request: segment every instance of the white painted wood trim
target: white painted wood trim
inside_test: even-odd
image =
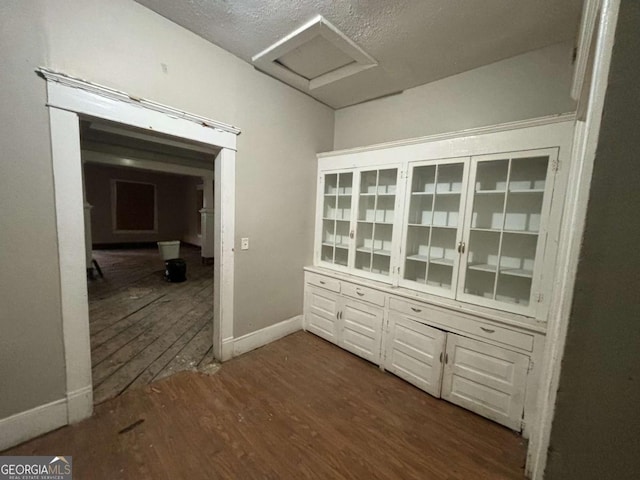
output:
[[[214,197],[214,203],[216,207],[214,213],[214,287],[214,300],[213,349],[214,357],[224,361],[230,359],[233,354],[223,347],[223,339],[233,338],[234,294],[234,253],[235,231],[235,168],[236,152],[231,149],[223,148],[215,158]]]
[[[417,143],[361,152],[349,152],[342,155],[319,157],[318,164],[319,172],[341,168],[354,168],[371,167],[394,163],[401,163],[417,161],[438,161],[450,158],[487,155],[492,154],[551,148],[560,148],[559,164],[569,164],[569,157],[575,125],[573,120],[559,123],[548,124],[515,130],[503,131],[460,137]]]
[[[298,315],[291,318],[253,332],[247,334],[232,340],[233,344],[233,356],[235,357],[243,354],[255,349],[263,346],[302,329],[303,321],[303,315]]]
[[[578,40],[571,91],[571,97],[575,100],[579,100],[582,95],[583,88],[588,70],[593,37],[596,29],[601,0],[586,0],[583,6],[582,16]]]
[[[212,182],[214,175],[214,171],[201,168],[187,166],[151,160],[142,159],[83,149],[82,154],[83,161],[86,163],[92,163],[111,166],[128,167],[160,172],[190,176],[205,177]]]
[[[67,400],[63,398],[19,413],[0,420],[0,451],[4,450],[67,424]]]
[[[42,75],[49,82],[56,82],[63,86],[84,90],[95,95],[120,102],[134,105],[138,104],[142,106],[147,110],[155,111],[172,117],[187,120],[194,123],[221,131],[229,133],[234,136],[241,133],[240,129],[231,125],[187,112],[156,102],[142,98],[133,96],[121,91],[67,75],[44,67],[39,67],[36,71]],[[59,109],[64,107],[58,105]],[[49,100],[51,106],[51,97]]]
[[[54,183],[61,293],[63,338],[65,355],[66,377],[66,392],[75,392],[92,386],[88,301],[85,258],[77,253],[85,250],[83,184],[81,162],[79,122],[77,114],[57,109],[49,109]],[[91,413],[92,403],[81,405],[79,400],[73,404],[78,410]],[[77,417],[75,410],[71,416]],[[92,401],[90,396],[85,402]]]
[[[207,126],[205,121],[198,125],[190,118],[151,108],[148,103],[123,100],[119,95],[106,94],[96,86],[73,79],[63,83],[54,76],[47,83],[51,138],[61,295],[61,310],[65,359],[67,401],[62,400],[63,419],[48,420],[48,415],[35,427],[29,424],[30,413],[25,412],[1,421],[11,426],[11,435],[0,437],[23,441],[70,422],[76,422],[91,415],[93,406],[92,397],[91,366],[85,256],[76,254],[85,249],[83,187],[80,144],[79,117],[83,115],[161,132],[207,144],[222,149],[216,159],[219,175],[214,175],[223,187],[218,190],[222,196],[216,221],[226,223],[217,225],[219,256],[216,262],[218,270],[214,288],[217,322],[214,327],[220,339],[233,336],[233,260],[236,134]],[[217,355],[222,353],[221,341],[213,346]],[[221,358],[231,358],[228,353]]]
[[[199,123],[186,119],[181,115],[145,108],[143,103],[129,100],[121,100],[113,96],[101,95],[101,91],[91,91],[91,83],[72,86],[55,81],[49,81],[47,85],[48,97],[48,106],[74,112],[82,116],[93,117],[117,123],[122,123],[145,130],[159,132],[165,134],[219,147],[236,149],[236,134],[210,127],[203,122]]]
[[[576,114],[572,112],[554,115],[541,117],[532,119],[517,121],[494,125],[480,127],[457,131],[399,140],[352,148],[319,153],[317,157],[322,158],[366,152],[425,143],[458,138],[463,138],[472,136],[503,132],[564,122],[575,122]]]
[[[594,161],[598,141],[603,110],[620,0],[605,0],[599,18],[599,28],[596,50],[593,81],[589,94],[589,108],[585,123],[578,123],[572,156],[572,164],[564,216],[566,227],[560,239],[558,260],[556,264],[556,278],[553,290],[556,294],[552,300],[550,308],[550,326],[548,334],[538,400],[540,411],[530,441],[527,460],[526,472],[534,480],[542,479],[545,470],[559,382],[562,358],[564,350],[585,221]]]
[[[76,423],[92,415],[93,405],[93,397],[92,386],[90,385],[75,391],[67,393],[67,423],[71,424]]]

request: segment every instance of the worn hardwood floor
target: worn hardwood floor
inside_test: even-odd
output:
[[[141,389],[130,391],[97,407],[93,417],[76,425],[68,426],[8,451],[6,455],[73,455],[74,479],[421,479],[522,479],[525,448],[523,440],[513,432],[451,404],[436,399],[366,362],[310,334],[299,332],[225,363],[213,376],[190,372],[180,373]]]
[[[213,266],[201,264],[200,249],[182,244],[180,254],[187,263],[187,282],[171,284],[163,279],[163,262],[157,249],[95,250],[93,255],[104,273],[104,277],[88,281],[92,368],[95,403],[100,403],[129,389],[145,385],[179,371],[204,367],[212,362],[213,278]]]

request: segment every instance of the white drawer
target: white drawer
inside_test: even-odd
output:
[[[533,335],[501,327],[464,315],[442,309],[434,308],[427,305],[409,301],[404,299],[391,297],[389,304],[390,309],[406,314],[414,318],[423,320],[428,324],[448,330],[456,330],[512,346],[529,351],[533,350]]]
[[[339,293],[340,291],[340,281],[336,279],[329,277],[324,276],[309,272],[306,272],[306,282],[312,285],[316,286],[333,291]]]
[[[380,306],[385,306],[385,294],[377,290],[349,283],[343,282],[342,285],[342,294],[367,302]]]

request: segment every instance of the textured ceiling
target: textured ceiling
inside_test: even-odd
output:
[[[255,55],[289,34],[317,15],[321,15],[351,39],[378,62],[378,66],[314,90],[311,95],[335,109],[407,89],[549,45],[576,38],[583,0],[186,0],[135,0],[248,62]]]

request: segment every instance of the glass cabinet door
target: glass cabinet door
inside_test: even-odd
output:
[[[358,193],[358,207],[356,221],[356,243],[354,268],[358,270],[384,276],[389,276],[391,269],[391,255],[398,175],[398,168],[376,170],[365,170],[360,172],[360,181]]]
[[[423,286],[426,291],[432,288],[440,290],[445,289],[451,296],[457,273],[458,257],[457,246],[458,232],[462,221],[461,214],[463,190],[463,183],[465,176],[465,160],[456,162],[442,163],[431,162],[425,165],[414,166],[411,171],[411,181],[407,207],[407,228],[405,238],[403,280],[416,283]]]
[[[320,257],[321,261],[345,267],[348,265],[349,241],[354,172],[326,173],[324,179],[324,192],[323,196],[321,252]]]
[[[525,312],[530,305],[536,260],[539,255],[539,236],[545,210],[544,206],[549,166],[557,152],[547,150],[538,155],[529,153],[492,158],[475,162],[475,175],[469,188],[469,196],[473,198],[467,234],[466,270],[464,274],[463,293],[477,299],[482,298],[487,305],[503,304],[509,310]]]

